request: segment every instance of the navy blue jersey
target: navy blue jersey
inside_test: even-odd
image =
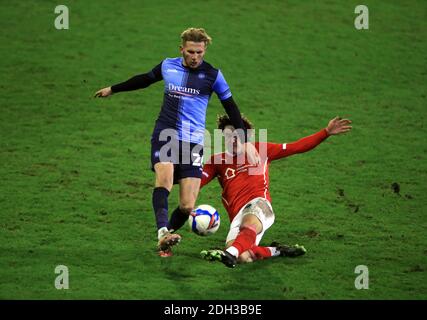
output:
[[[215,92],[218,96],[220,100],[225,100],[231,97],[230,89],[221,72],[208,63],[203,61],[199,67],[193,69],[183,66],[183,57],[176,58],[168,58],[164,60],[149,73],[157,81],[164,79],[164,97],[162,106],[153,135],[159,134],[160,130],[168,128],[177,130],[178,140],[199,144],[203,144],[207,106],[212,93]]]

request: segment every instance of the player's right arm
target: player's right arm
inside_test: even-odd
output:
[[[212,156],[210,160],[203,166],[203,170],[200,187],[201,188],[207,184],[213,179],[217,176],[216,167],[214,163],[214,157]]]
[[[163,79],[161,68],[161,63],[155,67],[149,72],[142,74],[137,75],[121,83],[108,87],[99,90],[95,93],[94,97],[107,97],[115,93],[127,91],[131,91],[148,87],[150,85]]]

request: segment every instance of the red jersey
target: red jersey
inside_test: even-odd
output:
[[[231,222],[242,207],[254,198],[261,197],[266,199],[271,202],[271,197],[269,191],[269,164],[274,160],[280,159],[291,155],[308,151],[314,148],[328,137],[328,133],[323,129],[317,133],[294,142],[281,144],[275,143],[255,143],[255,146],[259,153],[261,160],[259,166],[251,165],[246,162],[238,165],[237,156],[233,156],[226,152],[213,155],[204,166],[201,183],[201,187],[210,182],[216,176],[223,190],[222,195],[222,201],[224,206],[228,213]]]

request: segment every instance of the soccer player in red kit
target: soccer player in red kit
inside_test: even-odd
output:
[[[225,137],[226,152],[213,155],[208,162],[204,165],[201,184],[201,188],[217,176],[223,190],[222,195],[223,204],[228,213],[231,223],[229,232],[226,241],[226,250],[205,250],[201,252],[202,257],[208,260],[219,260],[229,267],[235,267],[238,262],[244,263],[276,256],[296,257],[302,255],[306,252],[305,248],[299,245],[289,246],[273,243],[268,247],[258,246],[265,232],[274,222],[274,213],[271,203],[271,197],[269,191],[269,178],[268,167],[272,161],[311,150],[330,136],[344,133],[351,130],[350,120],[337,117],[329,121],[328,126],[316,133],[291,143],[254,143],[262,162],[257,166],[237,159],[242,152],[242,147],[236,135],[235,129],[226,115],[218,117],[218,128],[222,130]],[[252,125],[247,119],[243,118],[246,129],[252,129]],[[255,168],[258,172],[254,174]]]

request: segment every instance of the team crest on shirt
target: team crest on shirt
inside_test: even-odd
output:
[[[227,179],[230,179],[235,177],[235,169],[229,168],[227,168],[225,172],[225,175]]]
[[[203,73],[199,73],[198,76],[199,79],[203,79],[207,76]]]

